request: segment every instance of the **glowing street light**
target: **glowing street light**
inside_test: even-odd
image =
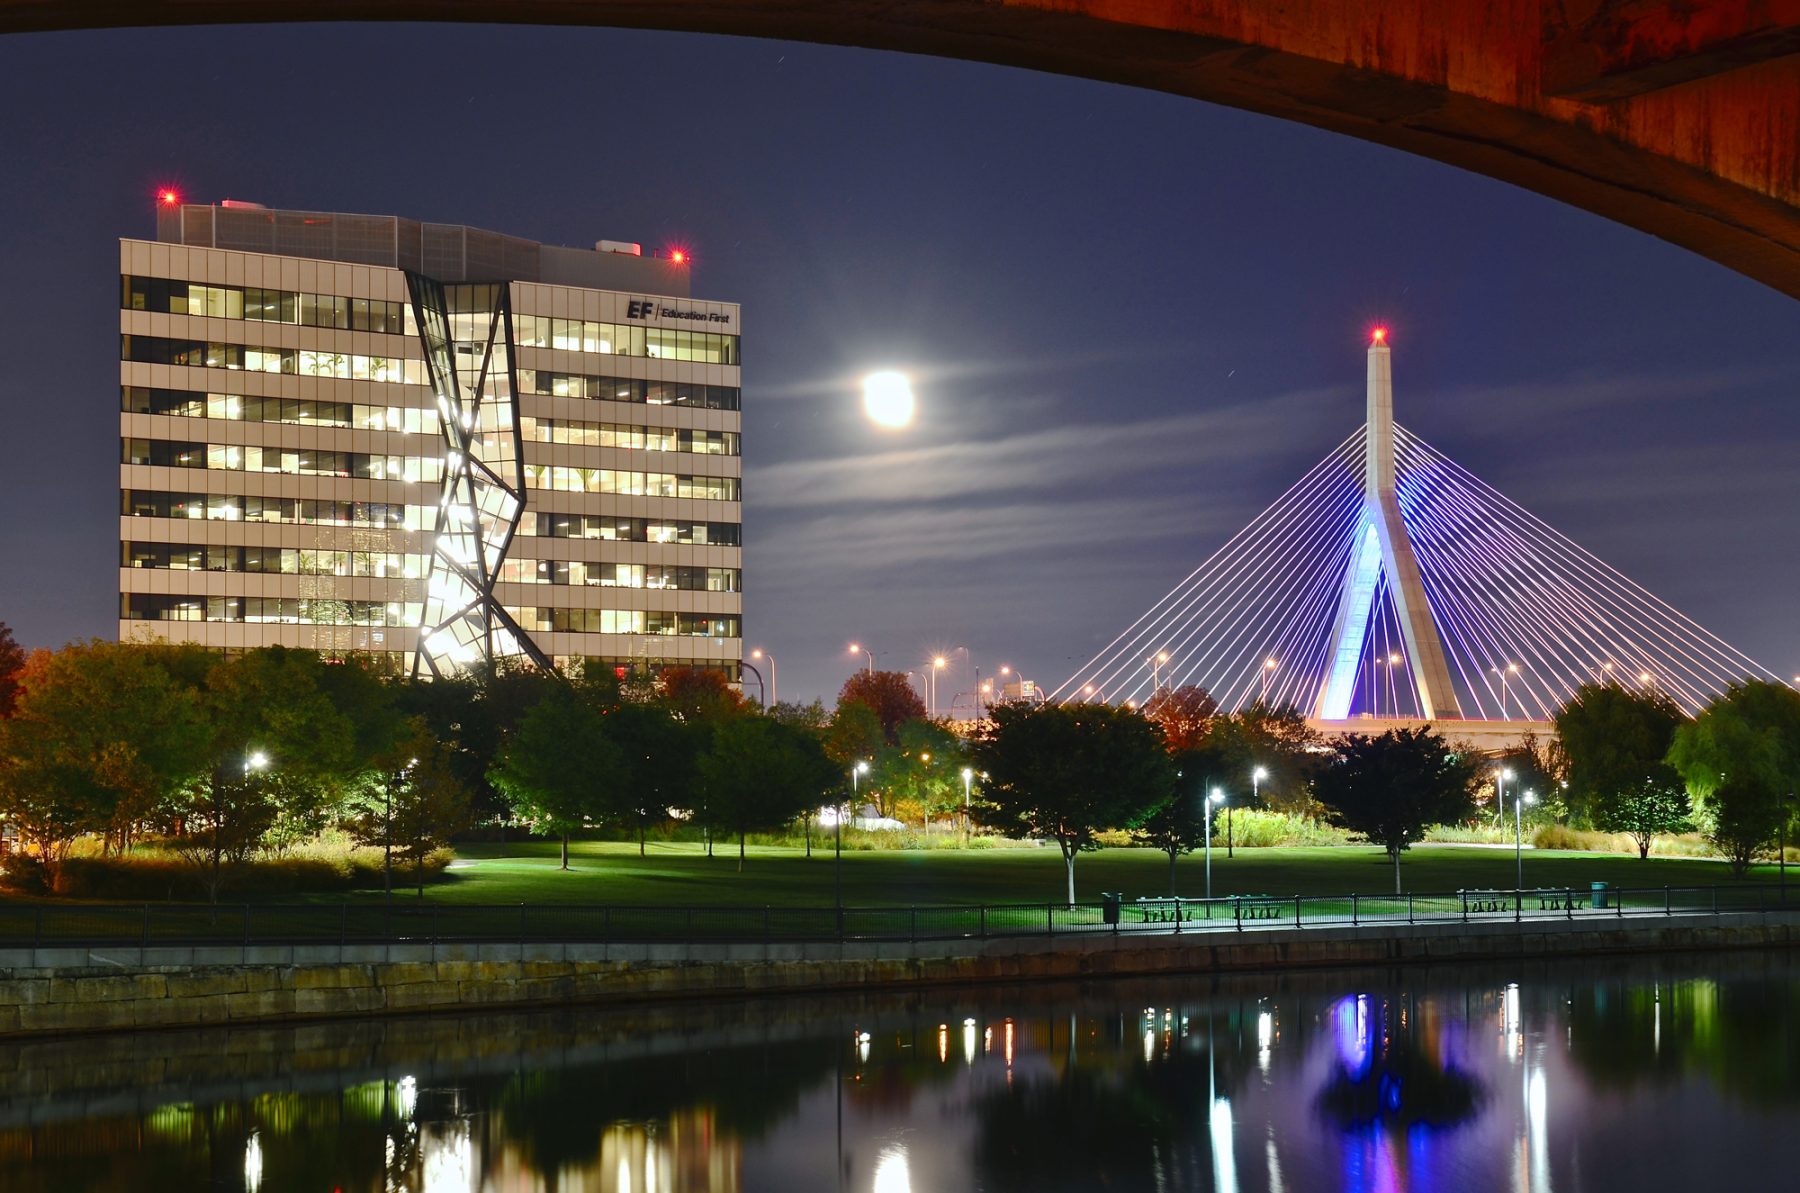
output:
[[[1269,684],[1279,664],[1277,659],[1270,657],[1264,660],[1261,676],[1261,691],[1260,702],[1266,709],[1268,700],[1268,690]]]
[[[834,826],[834,885],[839,933],[841,939],[843,928],[842,861],[842,825],[845,817],[844,806],[840,803]],[[850,774],[853,792],[852,805],[856,801],[860,776],[869,772],[869,763],[865,760],[858,760],[851,769]]]
[[[1515,799],[1515,849],[1517,873],[1516,878],[1516,890],[1523,890],[1522,853],[1522,805],[1535,804],[1536,800],[1535,792],[1528,789],[1519,797]]]
[[[1504,782],[1512,780],[1515,776],[1513,771],[1509,768],[1503,768],[1496,772],[1496,785],[1497,813],[1499,818],[1499,827],[1503,827],[1504,805]]]
[[[267,769],[269,762],[268,756],[263,751],[255,751],[246,757],[243,767],[246,778],[252,770],[259,771]]]
[[[875,667],[875,655],[857,642],[848,645],[848,654],[862,654],[867,656],[868,673],[873,674]]]
[[[1212,899],[1211,865],[1211,840],[1210,829],[1214,803],[1222,803],[1225,799],[1224,793],[1219,788],[1213,787],[1204,806],[1205,852],[1205,893],[1208,900]]]
[[[1268,777],[1268,771],[1260,765],[1254,768],[1252,773],[1253,787],[1253,806],[1260,806],[1260,783]],[[1233,851],[1232,813],[1234,806],[1227,804],[1227,828],[1228,858],[1234,856]]]
[[[1160,690],[1160,667],[1169,661],[1169,654],[1165,651],[1159,651],[1145,660],[1151,668],[1153,677],[1152,696]]]
[[[930,683],[930,691],[928,713],[928,717],[935,718],[936,712],[936,692],[937,674],[947,666],[947,658],[941,654],[931,659],[931,666],[929,675]]]
[[[767,659],[770,668],[769,701],[770,705],[778,704],[776,662],[772,655],[759,648],[751,651],[751,657],[758,660]]]

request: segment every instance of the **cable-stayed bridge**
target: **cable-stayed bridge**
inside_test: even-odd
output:
[[[1734,680],[1778,677],[1392,421],[1391,349],[1378,328],[1368,351],[1367,421],[1051,694],[1053,699],[1144,703],[1157,689],[1195,683],[1230,711],[1256,703],[1300,708],[1322,730],[1378,731],[1397,724],[1431,723],[1450,736],[1497,748],[1531,731],[1547,736],[1553,711],[1583,682],[1654,686],[1692,715]]]

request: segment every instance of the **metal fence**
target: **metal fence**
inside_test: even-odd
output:
[[[567,942],[576,943],[902,941],[1072,935],[1213,932],[1459,922],[1568,921],[1772,912],[1800,906],[1784,885],[1483,890],[1395,895],[1240,895],[1210,899],[1143,898],[1074,904],[939,905],[886,907],[668,906],[547,904],[491,905],[425,903],[398,896],[393,901],[328,904],[116,904],[0,903],[0,948],[157,946]]]

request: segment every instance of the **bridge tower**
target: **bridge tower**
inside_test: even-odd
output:
[[[1420,713],[1427,720],[1454,720],[1462,717],[1451,679],[1446,652],[1425,594],[1419,566],[1396,496],[1391,352],[1385,327],[1375,329],[1367,355],[1367,399],[1363,512],[1340,594],[1328,655],[1328,669],[1313,712],[1316,720],[1346,720],[1366,650],[1379,580],[1384,576],[1402,635],[1406,658],[1421,705]]]

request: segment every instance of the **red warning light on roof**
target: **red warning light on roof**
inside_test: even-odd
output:
[[[684,249],[675,248],[671,250],[669,254],[669,258],[674,264],[681,265],[687,263],[687,255]]]
[[[1372,330],[1372,340],[1373,344],[1379,346],[1385,344],[1389,330],[1384,326],[1378,326]]]
[[[177,205],[179,197],[176,191],[167,187],[158,191],[158,200],[160,204],[167,206]]]

